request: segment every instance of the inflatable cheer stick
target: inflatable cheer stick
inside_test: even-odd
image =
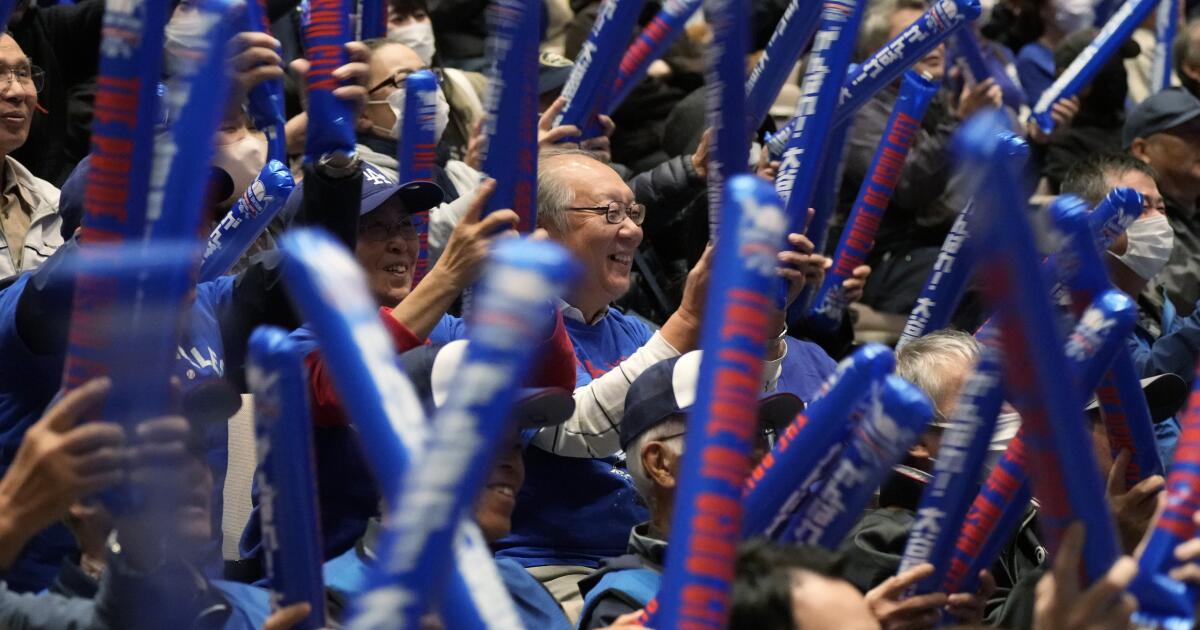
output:
[[[414,181],[433,181],[433,171],[436,160],[436,118],[438,85],[436,76],[431,71],[423,70],[409,75],[405,81],[405,99],[401,133],[397,147],[398,181],[402,184]],[[413,287],[417,285],[429,269],[428,231],[429,227],[429,209],[409,215],[417,232],[419,245],[413,273]]]
[[[978,575],[981,570],[990,568],[1026,513],[1030,497],[1027,475],[1027,449],[1025,445],[1029,429],[1023,426],[1007,449],[999,464],[993,468],[970,508],[949,558],[949,565],[940,589],[949,592],[974,592],[978,585]],[[1079,378],[1080,392],[1088,392],[1097,385],[1116,352],[1123,348],[1124,338],[1135,324],[1136,308],[1127,297],[1115,291],[1105,291],[1085,311],[1066,342],[1064,350]]]
[[[1083,520],[1088,532],[1084,547],[1084,573],[1088,584],[1106,571],[1119,556],[1115,529],[1105,501],[1104,488],[1091,450],[1077,448],[1089,439],[1081,419],[1082,397],[1074,388],[1060,386],[1063,374],[1070,374],[1061,339],[1054,325],[1055,318],[1028,220],[1013,208],[1023,208],[1026,196],[1011,166],[1003,156],[1000,132],[1007,124],[1002,114],[993,111],[980,114],[965,122],[954,138],[954,147],[966,180],[974,185],[979,219],[979,256],[986,298],[996,312],[1001,329],[1007,394],[1031,429],[1029,443],[1034,493],[1042,503],[1039,523],[1053,553],[1064,530],[1071,521]]]
[[[1130,450],[1132,457],[1125,473],[1126,483],[1130,486],[1151,475],[1162,475],[1166,473],[1158,452],[1151,418],[1134,364],[1127,348],[1122,348],[1115,354],[1111,366],[1096,392],[1114,456],[1124,450]],[[1095,247],[1086,206],[1082,200],[1069,194],[1059,197],[1049,208],[1055,228],[1063,233],[1065,245],[1055,257],[1057,269],[1071,295],[1072,304],[1076,312],[1096,295],[1111,288],[1104,265]]]
[[[393,610],[403,628],[418,628],[427,602],[438,600],[450,567],[443,561],[453,542],[458,518],[472,508],[490,473],[501,445],[516,427],[508,419],[519,386],[533,364],[539,340],[546,339],[555,317],[550,304],[566,292],[580,270],[566,250],[551,241],[512,240],[498,244],[476,292],[465,357],[456,379],[457,393],[443,404],[436,415],[424,457],[428,465],[409,467],[400,499],[391,505],[378,555],[382,570],[371,590],[407,594],[396,601]],[[377,607],[372,617],[384,612]]]
[[[996,349],[985,346],[974,370],[965,381],[950,418],[950,426],[943,434],[934,464],[933,479],[926,486],[898,568],[898,574],[926,562],[933,563],[934,573],[913,586],[905,593],[905,597],[939,591],[951,559],[951,554],[964,519],[974,497],[981,470],[1003,401],[1000,358]]]
[[[1158,5],[1156,16],[1156,43],[1152,61],[1151,82],[1151,92],[1156,93],[1171,86],[1174,68],[1172,57],[1173,45],[1178,27],[1180,8],[1178,0],[1161,0]]]
[[[154,128],[159,112],[157,86],[162,66],[163,27],[167,19],[165,3],[134,6],[122,0],[108,0],[105,5],[91,140],[92,163],[85,182],[82,242],[89,245],[133,243],[142,240],[146,226],[146,208],[154,143]],[[136,275],[105,275],[103,266],[82,265],[76,279],[62,386],[69,391],[98,376],[113,375],[114,386],[100,410],[87,414],[87,419],[117,421],[124,417],[144,381],[144,374],[128,374],[128,380],[120,375],[124,345],[115,332],[128,329],[115,319],[117,304],[131,304],[136,294]],[[97,250],[84,246],[78,255],[85,260]]]
[[[423,450],[428,432],[424,409],[411,383],[397,366],[390,336],[380,321],[378,309],[369,291],[362,271],[350,252],[328,235],[311,229],[296,229],[283,237],[284,279],[289,295],[321,343],[322,358],[328,363],[340,399],[361,437],[363,451],[385,498],[393,500],[398,497],[406,471]],[[502,584],[493,578],[495,567],[486,567],[478,557],[464,559],[456,554],[450,589],[440,605],[443,618],[461,620],[455,627],[492,629],[521,628],[513,606]],[[386,591],[373,594],[385,602],[378,607],[383,618],[377,627],[389,627],[394,621]],[[359,611],[375,611],[371,598],[358,602]],[[475,602],[488,602],[486,614],[478,609]],[[464,520],[461,526],[468,529],[474,525]]]
[[[841,102],[834,117],[835,122],[846,121],[877,92],[897,79],[905,70],[943,42],[957,30],[963,28],[980,14],[979,0],[937,0],[924,15],[860,65],[856,70],[847,76],[842,91]]]
[[[687,450],[693,454],[683,461],[673,521],[680,525],[672,530],[670,545],[679,551],[668,557],[651,627],[724,628],[728,616],[736,543],[741,530],[743,487],[750,473],[749,454],[752,447],[762,363],[775,284],[777,255],[784,243],[787,221],[780,201],[767,182],[748,174],[729,179],[725,188],[726,203],[720,212],[722,238],[716,242],[714,267],[723,271],[713,276],[707,300],[700,344],[706,350],[700,368],[695,407],[690,417]],[[696,593],[705,593],[703,602],[695,601]]]
[[[1160,0],[1130,0],[1121,5],[1091,42],[1041,95],[1032,110],[1031,119],[1047,134],[1053,131],[1055,126],[1050,111],[1055,102],[1077,95],[1109,61],[1114,53],[1129,39],[1133,32],[1148,16]]]
[[[1167,480],[1167,502],[1139,559],[1139,572],[1131,588],[1138,598],[1139,608],[1134,621],[1147,622],[1148,627],[1190,627],[1195,612],[1196,588],[1190,585],[1186,586],[1167,578],[1168,572],[1181,564],[1174,556],[1175,547],[1196,537],[1197,531],[1193,517],[1200,509],[1200,377],[1194,381],[1193,389],[1182,417],[1182,432],[1175,454],[1175,459]],[[1174,617],[1174,626],[1164,621],[1163,617]],[[1148,613],[1154,613],[1157,619],[1142,619]]]
[[[561,93],[567,102],[554,125],[575,125],[582,131],[581,138],[592,138],[603,134],[596,115],[606,110],[606,102],[618,73],[619,64],[634,32],[644,0],[602,0],[596,20],[588,36],[575,59],[573,68]],[[518,39],[530,40],[529,32],[518,34]],[[717,16],[713,15],[708,22],[713,25],[715,34]],[[536,13],[541,5],[532,4],[529,10]],[[569,138],[565,141],[578,142],[580,138]],[[533,71],[535,82],[537,72]]]
[[[815,184],[815,176],[825,154],[831,117],[837,106],[838,92],[850,60],[863,10],[862,4],[856,1],[828,0],[822,5],[820,25],[814,40],[801,84],[801,95],[796,105],[796,112],[790,134],[775,181],[776,192],[784,199],[791,222],[789,232],[798,232],[806,217]]]
[[[939,84],[928,80],[911,71],[905,74],[898,99],[889,119],[851,210],[833,258],[833,266],[826,273],[822,284],[816,293],[806,321],[817,330],[834,331],[840,326],[845,310],[848,305],[843,286],[844,281],[851,278],[854,269],[863,264],[873,249],[875,238],[902,172],[907,155],[920,129],[921,120],[930,101],[936,92]]]
[[[270,159],[257,177],[213,230],[208,240],[199,272],[198,282],[211,281],[227,273],[262,233],[283,207],[294,188],[294,182],[289,169],[281,162]]]
[[[842,87],[839,105],[833,118],[835,125],[848,123],[855,112],[875,94],[901,76],[903,72],[944,41],[954,32],[979,15],[980,7],[978,0],[937,0],[924,15],[865,61],[848,72]],[[781,153],[778,147],[792,132],[797,120],[793,118],[771,137],[768,142],[773,158]]]
[[[292,628],[300,630],[318,630],[325,627],[321,540],[318,524],[317,494],[313,460],[312,431],[303,354],[283,329],[263,325],[252,333],[249,343],[248,383],[255,397],[255,427],[258,467],[255,478],[261,497],[261,521],[268,588],[272,611],[297,602],[309,602],[312,608],[309,614]]]
[[[980,571],[990,568],[1019,525],[1027,510],[1031,499],[1031,492],[1026,471],[1028,466],[1028,449],[1025,444],[1028,431],[1023,425],[1007,447],[1004,454],[988,475],[966,514],[946,570],[941,590],[948,593],[975,592],[978,588]]]
[[[302,28],[306,54],[310,66],[307,76],[308,121],[305,152],[305,161],[316,162],[327,156],[352,156],[355,152],[355,114],[352,104],[337,98],[332,93],[344,83],[333,77],[333,72],[349,61],[345,46],[352,38],[349,21],[350,9],[346,0],[309,0],[308,22]]]
[[[954,49],[965,70],[967,78],[974,84],[980,84],[993,76],[984,55],[978,40],[973,30],[969,28],[961,28],[956,31],[953,36]]]
[[[851,430],[850,418],[855,409],[875,386],[894,369],[895,361],[893,353],[881,344],[867,344],[842,362],[823,388],[822,394],[808,406],[804,415],[794,420],[774,448],[755,469],[746,483],[744,494],[744,519],[742,525],[742,536],[748,538],[761,535],[774,537],[790,517],[810,487],[840,453],[835,447],[842,442]]]
[[[286,148],[283,85],[282,78],[258,84],[251,89],[247,97],[246,112],[255,128],[264,133],[268,144],[268,163],[273,159],[285,164],[288,162]],[[243,31],[272,34],[267,12],[265,0],[247,0],[245,4],[244,23]]]
[[[495,63],[487,94],[481,160],[483,171],[496,180],[496,187],[484,209],[484,214],[507,208],[514,209],[520,218],[518,229],[523,233],[531,232],[536,226],[536,201],[538,93],[537,85],[538,51],[536,38],[531,38],[529,34],[539,32],[540,3],[529,0],[498,0],[488,8],[490,31],[488,45]],[[584,62],[585,52],[581,52],[574,69],[578,71]],[[577,91],[577,99],[596,98]],[[578,115],[594,118],[593,110]],[[606,60],[592,60],[603,65]],[[594,43],[590,39],[584,50]],[[602,15],[597,23],[605,22]]]
[[[233,0],[199,0],[192,5],[202,28],[176,43],[168,43],[165,53],[174,59],[174,75],[168,81],[164,107],[178,113],[169,133],[160,135],[156,141],[146,212],[148,240],[174,242],[195,239],[200,230],[206,209],[203,202],[208,188],[214,147],[212,139],[219,128],[229,87],[225,66],[226,44],[235,31]],[[129,327],[138,332],[131,344],[123,349],[126,361],[143,373],[163,376],[142,383],[129,411],[145,418],[164,413],[171,408],[173,395],[167,377],[172,371],[178,350],[180,313],[195,282],[194,268],[190,266],[177,274],[141,284]],[[198,264],[199,258],[193,253],[192,264]]]
[[[897,348],[929,332],[945,328],[949,323],[975,268],[975,255],[970,239],[970,223],[975,201],[970,199],[959,214],[946,237],[930,275],[907,321],[897,344]],[[1006,156],[1022,167],[1028,158],[1030,146],[1016,134],[1007,133],[1002,136]]]
[[[811,544],[833,549],[842,541],[883,480],[912,444],[918,439],[933,415],[932,406],[927,396],[913,385],[894,374],[885,378],[879,400],[854,429],[844,446],[841,457],[830,468],[820,488],[812,492],[801,504],[783,534],[783,540],[800,544]]]
[[[714,130],[707,169],[709,234],[710,240],[717,240],[719,226],[726,223],[718,216],[726,201],[724,185],[735,175],[747,172],[749,150],[748,137],[745,133],[745,56],[748,46],[748,3],[744,0],[706,0],[706,12],[714,38],[706,50],[706,126]]]
[[[357,0],[357,9],[358,31],[356,39],[360,41],[385,37],[387,33],[388,12],[386,0]]]
[[[751,71],[746,84],[747,133],[753,134],[765,118],[801,54],[815,34],[821,19],[822,3],[804,0],[791,0],[774,30],[762,54]]]
[[[624,54],[620,62],[614,82],[613,94],[607,101],[603,109],[606,114],[616,110],[629,94],[643,79],[652,63],[663,56],[668,49],[684,31],[687,22],[701,5],[704,0],[666,0],[659,11],[643,29],[637,38]]]

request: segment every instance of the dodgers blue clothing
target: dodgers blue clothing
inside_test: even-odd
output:
[[[364,535],[369,519],[379,514],[380,493],[369,463],[362,452],[357,433],[351,426],[314,427],[313,443],[324,558],[331,559],[352,551],[354,544]],[[242,559],[259,559],[262,553],[257,484],[252,491],[253,508],[239,544],[239,551]],[[429,336],[430,342],[443,344],[465,336],[465,325],[462,319],[444,314]],[[303,356],[319,349],[318,340],[310,328],[302,326],[289,335]]]
[[[525,483],[518,495],[511,534],[496,543],[497,557],[510,559],[526,567],[553,565],[574,565],[596,568],[601,560],[624,553],[631,527],[649,518],[647,510],[640,504],[628,473],[617,458],[594,459],[562,457],[531,446],[524,451]],[[566,317],[564,322],[576,354],[576,387],[582,387],[628,358],[650,339],[653,333],[647,325],[610,307],[606,315],[591,325]]]
[[[1017,56],[1016,66],[1018,77],[1028,99],[1029,104],[1036,104],[1041,95],[1053,82],[1055,78],[1055,65],[1053,51],[1039,42],[1035,41],[1023,46]]]
[[[1165,290],[1161,286],[1158,290],[1163,304],[1158,321],[1149,321],[1148,306],[1139,298],[1139,322],[1132,334],[1127,337],[1127,345],[1140,378],[1145,378],[1166,373],[1173,373],[1179,376],[1191,387],[1197,359],[1200,355],[1200,308],[1186,318],[1178,317],[1175,305],[1166,295]],[[1155,423],[1154,430],[1159,452],[1165,467],[1170,468],[1182,429],[1178,416]],[[1159,335],[1151,330],[1151,326],[1157,327]]]
[[[784,338],[787,345],[787,353],[781,365],[776,391],[795,395],[807,404],[814,400],[823,385],[836,370],[837,364],[820,346],[812,342],[788,336]]]
[[[521,566],[509,560],[496,559],[496,568],[525,627],[531,630],[570,630],[572,627],[562,609],[543,585],[539,582]],[[372,538],[378,534],[373,530],[371,534],[357,545],[324,564],[323,571],[326,587],[344,599],[352,599],[367,588],[371,574],[371,568],[367,563],[364,547],[373,547]]]

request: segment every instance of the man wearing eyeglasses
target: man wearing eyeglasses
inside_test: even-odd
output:
[[[61,221],[58,211],[59,190],[50,183],[35,176],[9,154],[24,145],[28,137],[39,91],[44,81],[44,72],[34,65],[11,36],[4,33],[0,38],[0,155],[4,156],[3,170],[0,174],[0,224],[3,228],[0,244],[0,279],[37,267],[64,243],[59,230]]]
[[[651,365],[697,349],[701,319],[708,282],[711,251],[705,253],[687,277],[680,306],[657,331],[637,318],[609,306],[629,289],[633,258],[643,238],[641,225],[649,212],[615,170],[585,150],[555,148],[539,154],[538,221],[551,237],[566,246],[584,266],[580,281],[559,305],[576,357],[576,411],[565,424],[540,431],[524,454],[528,479],[519,496],[511,535],[496,543],[497,555],[520,562],[551,591],[573,619],[583,605],[576,584],[595,569],[602,559],[624,553],[631,528],[648,517],[622,464],[619,434],[630,384]],[[793,299],[804,285],[804,276],[816,259],[796,251],[781,252],[779,274],[789,281],[789,297]],[[773,391],[788,347],[782,333],[768,345],[762,391]],[[783,329],[782,313],[777,314],[772,335]]]

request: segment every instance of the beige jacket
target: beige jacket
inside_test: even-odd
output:
[[[15,159],[5,156],[4,161],[5,176],[1,181],[7,181],[9,176],[14,177],[19,188],[19,193],[32,209],[30,226],[26,236],[21,254],[19,267],[14,267],[12,255],[2,231],[0,231],[0,279],[36,268],[62,246],[61,219],[58,212],[60,190],[48,182],[34,176]]]

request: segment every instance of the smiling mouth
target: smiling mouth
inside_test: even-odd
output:
[[[487,489],[501,495],[512,499],[516,499],[516,490],[514,486],[500,483],[502,484],[492,484],[487,486]]]
[[[608,255],[608,259],[623,265],[631,265],[633,260],[632,256],[623,254],[613,254],[609,256]]]
[[[401,276],[406,275],[409,269],[408,265],[404,264],[398,264],[394,265],[391,265],[384,267],[384,271],[397,276]]]

